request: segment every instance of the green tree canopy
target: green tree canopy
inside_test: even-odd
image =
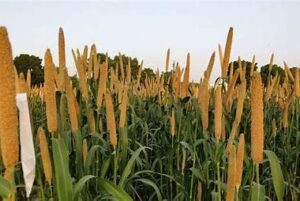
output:
[[[276,75],[277,71],[280,77],[280,84],[282,84],[284,80],[285,76],[285,73],[283,69],[279,66],[275,64],[272,67],[272,69],[270,73],[270,74],[272,77]],[[263,86],[267,86],[268,82],[269,68],[269,64],[265,64],[267,65],[262,66],[260,70],[261,75],[263,84],[265,85]]]
[[[28,70],[32,71],[31,72],[31,84],[33,85],[37,85],[44,82],[44,69],[41,63],[42,63],[42,59],[36,56],[32,55],[24,54],[20,54],[20,55],[15,57],[14,61],[18,74],[22,73],[26,76]]]
[[[154,78],[155,76],[155,75],[154,71],[150,68],[145,68],[142,70],[141,77],[140,81],[143,83],[145,82],[146,77],[149,78]]]
[[[139,68],[141,67],[140,63],[136,57],[130,57],[124,54],[122,54],[122,60],[124,68],[125,69],[123,69],[126,76],[126,67],[129,63],[130,60],[131,70],[131,77],[134,79],[136,79],[138,74]],[[140,82],[144,82],[146,76],[149,78],[156,76],[153,70],[149,68],[145,68],[142,70]],[[117,55],[113,57],[114,58],[108,57],[108,63],[109,67],[116,69],[117,65],[121,66],[120,65],[120,59],[119,55]],[[98,58],[100,58],[100,63],[101,63],[105,62],[106,56],[104,53],[98,53]],[[121,72],[119,72],[119,76],[121,76]]]

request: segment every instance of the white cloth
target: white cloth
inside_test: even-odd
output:
[[[26,195],[28,198],[31,192],[35,177],[35,170],[36,162],[35,155],[33,138],[31,124],[29,109],[29,105],[26,93],[18,93],[16,99],[17,97],[17,106],[19,110],[19,119],[20,135],[21,157],[21,161],[26,190]]]

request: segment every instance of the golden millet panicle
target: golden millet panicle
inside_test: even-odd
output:
[[[127,66],[126,64],[126,79],[127,83],[131,83],[131,60],[129,57],[128,64]]]
[[[166,64],[165,69],[167,73],[169,68],[170,52],[170,48],[168,48],[166,56]]]
[[[300,85],[299,81],[300,83],[299,75],[300,71],[299,73],[299,68],[296,68],[295,75],[295,83],[294,81],[295,85],[294,83],[295,96],[298,97],[300,96],[300,88],[299,83]]]
[[[88,89],[86,73],[85,67],[84,62],[85,64],[85,60],[82,59],[80,55],[78,55],[78,66],[77,68],[79,76],[79,83],[82,94],[83,97],[86,102],[88,99]]]
[[[215,136],[218,142],[220,140],[222,132],[222,91],[220,86],[217,86],[215,94],[215,112],[214,116],[215,130]]]
[[[222,48],[220,44],[218,44],[219,60],[220,60],[221,71],[222,71],[223,61],[223,53]]]
[[[29,68],[27,71],[26,81],[29,91],[31,88],[31,71]]]
[[[64,80],[65,82],[64,75],[66,66],[65,51],[65,42],[63,29],[60,26],[59,30],[59,34],[58,38],[59,42],[58,44],[59,52],[59,77],[57,85],[59,90],[63,91],[65,90],[65,86]]]
[[[65,53],[65,43],[64,32],[62,28],[60,26],[59,31],[59,65],[60,67],[64,67],[66,66]]]
[[[78,132],[78,120],[77,113],[78,113],[76,109],[76,99],[74,94],[73,91],[68,74],[69,73],[65,72],[65,86],[67,98],[67,102],[69,115],[71,125],[71,129],[74,134],[77,130]]]
[[[86,164],[86,160],[88,152],[87,140],[85,138],[83,141],[82,150],[83,154],[83,158],[84,166]]]
[[[253,56],[252,60],[250,73],[250,77],[252,77],[253,74],[255,69],[255,56]]]
[[[227,185],[226,200],[227,201],[234,201],[235,195],[236,170],[236,150],[235,146],[232,146],[232,150],[231,148],[229,152],[228,169]]]
[[[91,108],[86,109],[88,110],[87,113],[88,113],[87,115],[88,119],[88,123],[90,131],[91,132],[93,132],[91,133],[95,132],[96,129],[94,128],[96,128],[95,123],[94,110]]]
[[[87,74],[88,79],[91,79],[93,69],[93,65],[94,61],[93,63],[94,55],[93,57],[95,47],[94,44],[93,44],[91,48],[90,54],[88,59],[88,63]]]
[[[98,80],[100,68],[100,63],[97,56],[97,53],[96,53],[92,56],[94,56],[93,60],[94,64],[93,74],[95,82],[97,80]]]
[[[98,92],[97,97],[97,107],[100,108],[101,108],[103,100],[103,97],[105,93],[106,88],[106,84],[108,75],[108,67],[106,62],[104,65],[100,65],[100,76]]]
[[[121,73],[121,77],[123,81],[125,76],[124,73],[124,65],[121,53],[119,53],[119,65]]]
[[[202,126],[205,131],[208,127],[209,116],[208,112],[209,106],[209,98],[210,100],[209,88],[208,83],[204,81],[202,84],[203,86],[200,87],[202,88],[201,95],[200,107],[201,113]]]
[[[233,77],[230,81],[230,85],[229,86],[226,94],[225,103],[227,111],[229,111],[231,106],[232,100],[233,95],[237,80],[238,80],[240,73],[241,69],[239,67],[234,73]]]
[[[275,137],[276,137],[277,131],[276,121],[273,117],[272,122],[272,136]]]
[[[230,27],[227,37],[227,39],[225,49],[223,61],[222,70],[222,76],[223,78],[227,77],[228,68],[230,57],[232,43],[233,35],[233,29],[234,28]]]
[[[205,131],[208,127],[209,114],[208,113],[210,96],[209,85],[209,81],[212,69],[214,64],[215,57],[215,53],[214,51],[210,58],[208,66],[205,72],[204,73],[204,78],[200,85],[200,91],[198,99],[200,105],[201,115],[202,126]]]
[[[7,31],[5,27],[0,27],[0,71],[1,69],[0,78],[0,131],[1,151],[3,163],[6,168],[12,168],[18,163],[19,157],[19,149],[18,126],[18,117],[16,103],[16,96],[15,75],[13,66],[12,51]]]
[[[112,98],[109,92],[106,92],[105,97],[106,110],[107,124],[107,128],[109,132],[110,136],[110,141],[112,145],[114,148],[115,150],[117,143],[116,126],[115,120],[114,109]]]
[[[42,161],[44,173],[47,181],[50,185],[51,183],[53,174],[52,171],[52,167],[51,160],[48,147],[48,143],[45,134],[44,129],[41,127],[39,127],[37,132],[40,145],[40,149]]]
[[[286,72],[288,78],[293,82],[294,82],[294,77],[290,70],[290,68],[286,62],[284,61],[285,72]]]
[[[223,142],[226,138],[226,128],[225,124],[226,124],[225,120],[225,116],[223,114],[222,117],[222,129],[221,138]]]
[[[283,128],[287,128],[288,126],[288,117],[289,107],[289,103],[287,100],[284,104],[283,115],[282,124]]]
[[[176,121],[175,112],[174,108],[172,108],[171,121],[171,136],[174,137],[176,133]]]
[[[44,60],[45,64],[45,73],[44,78],[45,82],[44,84],[46,108],[47,124],[49,132],[55,132],[57,129],[57,110],[56,101],[55,80],[53,73],[53,66],[52,57],[51,53],[49,49],[47,49]]]
[[[199,179],[197,186],[197,201],[202,201],[202,184],[200,180]]]
[[[119,126],[120,128],[124,128],[126,120],[127,107],[128,101],[128,93],[127,88],[126,86],[123,90],[122,99],[120,106],[120,117]]]
[[[236,185],[238,189],[240,185],[241,185],[243,169],[244,154],[245,150],[245,145],[244,134],[240,134],[239,138],[239,142],[237,150],[237,154],[236,167]]]
[[[263,117],[264,119],[263,106],[263,88],[260,73],[255,71],[251,80],[251,94],[250,98],[251,110],[251,156],[252,158],[257,164],[262,163],[263,159],[264,139],[264,124]]]
[[[243,80],[239,88],[237,107],[236,111],[235,120],[237,123],[238,124],[240,123],[243,111],[244,100],[246,95],[246,80]]]
[[[183,90],[184,96],[187,96],[188,94],[189,81],[190,73],[190,53],[188,53],[187,56],[186,63],[186,67],[184,72],[183,83]]]

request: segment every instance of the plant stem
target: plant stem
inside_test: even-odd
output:
[[[115,185],[117,182],[117,161],[118,163],[117,158],[117,151],[115,148],[113,153],[114,157],[114,170],[113,177],[114,179],[113,180]]]
[[[220,164],[221,163],[217,162],[217,172],[218,186],[218,196],[219,194],[218,198],[219,196],[219,201],[221,201],[221,187],[220,172]]]
[[[255,163],[256,169],[256,181],[258,185],[259,183],[259,164]]]
[[[190,191],[190,195],[189,196],[190,200],[192,200],[193,190],[194,175],[193,172],[191,176]],[[192,158],[193,164],[192,169],[194,169],[195,165],[195,147],[193,147],[193,154]]]

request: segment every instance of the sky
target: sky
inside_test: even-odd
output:
[[[198,1],[139,1],[116,0],[112,1],[39,1],[12,1],[8,2],[0,1],[0,26],[7,26],[14,56],[24,53],[36,55],[43,59],[46,49],[50,48],[54,59],[54,63],[58,65],[58,33],[59,27],[63,27],[66,41],[67,64],[70,74],[76,73],[75,65],[70,50],[78,48],[82,52],[84,45],[96,44],[98,52],[107,52],[112,57],[120,52],[144,61],[144,66],[154,69],[164,70],[166,52],[169,47],[171,51],[171,61],[179,62],[184,68],[187,52],[191,54],[191,80],[198,81],[206,68],[211,54],[216,51],[220,42],[224,50],[228,29],[233,26],[234,32],[231,60],[236,60],[239,55],[243,59],[251,61],[254,54],[259,66],[269,63],[271,53],[275,55],[274,62],[280,65],[285,61],[291,66],[300,66],[300,2],[262,1],[214,1],[210,2]],[[215,80],[220,74],[219,58],[217,54],[212,76]]]

